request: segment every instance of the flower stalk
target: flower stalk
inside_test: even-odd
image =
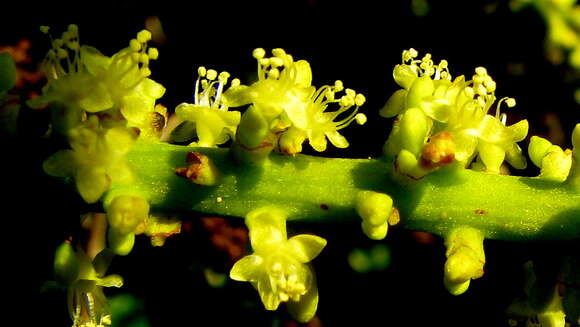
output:
[[[359,191],[368,190],[389,194],[400,213],[402,228],[427,231],[444,236],[457,226],[467,226],[480,230],[485,238],[524,241],[545,239],[576,240],[580,234],[580,193],[571,185],[539,178],[498,175],[457,168],[450,165],[435,171],[418,180],[410,180],[396,173],[392,162],[374,159],[332,159],[302,155],[288,156],[272,154],[265,169],[250,169],[246,166],[236,164],[227,149],[193,148],[139,140],[126,156],[139,178],[131,185],[113,184],[104,199],[123,194],[138,194],[149,201],[152,212],[195,211],[226,216],[244,217],[254,208],[266,205],[274,205],[286,211],[290,220],[334,221],[356,219],[356,198]],[[183,159],[192,150],[208,156],[222,173],[221,184],[214,186],[201,186],[175,175],[175,169],[183,165]]]

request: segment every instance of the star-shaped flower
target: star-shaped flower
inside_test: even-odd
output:
[[[305,322],[310,320],[316,312],[318,301],[318,292],[314,272],[309,262],[319,254],[326,244],[326,240],[318,236],[303,234],[297,235],[288,239],[286,232],[286,222],[285,215],[275,208],[265,207],[250,212],[246,218],[246,223],[249,229],[250,240],[254,253],[244,257],[234,264],[229,276],[236,281],[248,281],[257,289],[265,308],[269,310],[276,310],[281,302],[288,302],[288,309],[293,317],[300,322]]]

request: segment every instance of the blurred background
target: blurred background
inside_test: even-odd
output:
[[[3,4],[0,26],[0,51],[11,51],[20,56],[21,95],[25,98],[39,92],[43,79],[35,72],[49,46],[49,39],[39,31],[39,25],[50,25],[53,36],[58,36],[71,22],[79,25],[81,43],[94,46],[109,56],[126,46],[139,30],[147,27],[155,33],[151,45],[159,48],[160,58],[151,64],[152,77],[168,89],[160,102],[171,110],[181,102],[190,102],[198,65],[225,71],[249,84],[257,64],[250,54],[254,48],[283,48],[297,59],[308,59],[313,71],[313,85],[320,86],[341,78],[345,86],[364,94],[368,100],[362,109],[369,118],[365,126],[352,125],[343,132],[352,145],[346,150],[331,150],[324,156],[360,158],[379,156],[392,124],[377,113],[397,87],[392,78],[392,68],[401,61],[401,51],[413,47],[421,54],[431,53],[435,62],[447,59],[452,76],[471,76],[476,66],[484,66],[497,83],[497,98],[508,96],[517,99],[517,107],[508,110],[508,125],[525,117],[530,121],[530,134],[548,137],[556,144],[570,147],[570,132],[580,116],[575,96],[579,74],[566,63],[565,52],[546,51],[546,21],[530,6],[514,12],[509,1],[365,1],[308,0],[256,1],[70,1]],[[307,326],[506,326],[526,326],[526,321],[510,320],[504,310],[523,290],[523,264],[531,259],[548,260],[541,256],[559,245],[543,243],[525,244],[486,240],[486,273],[458,298],[448,294],[443,285],[444,246],[441,239],[430,234],[392,229],[384,242],[370,241],[360,232],[356,223],[345,222],[333,225],[291,225],[296,233],[313,232],[328,239],[328,246],[315,261],[320,293],[318,316]],[[193,213],[185,218],[182,233],[169,239],[163,248],[153,248],[144,237],[129,256],[116,258],[109,271],[124,276],[125,284],[122,289],[106,290],[118,318],[114,326],[298,326],[282,308],[275,312],[265,312],[256,291],[247,283],[239,283],[226,278],[232,263],[248,251],[245,230],[242,219],[206,219]],[[48,114],[23,111],[26,123],[17,137],[3,142],[9,158],[7,174],[17,181],[5,203],[18,209],[8,220],[16,224],[6,228],[15,237],[14,248],[6,264],[15,269],[20,290],[12,293],[14,307],[23,311],[24,325],[69,326],[65,293],[42,291],[44,283],[52,278],[53,251],[62,241],[77,234],[79,214],[99,208],[87,208],[73,192],[42,173],[41,163],[51,152],[36,141],[45,130]],[[539,171],[532,167],[520,174],[535,175]]]

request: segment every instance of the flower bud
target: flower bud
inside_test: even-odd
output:
[[[542,178],[559,182],[562,182],[566,180],[570,172],[572,165],[572,152],[569,150],[563,151],[559,146],[555,146],[543,157],[542,162],[540,177]]]
[[[382,193],[371,191],[361,191],[357,194],[356,203],[356,210],[359,216],[367,223],[373,226],[381,225],[385,223],[391,214],[393,207],[393,200],[389,195]]]
[[[134,233],[137,225],[147,217],[149,213],[149,205],[147,201],[141,197],[122,195],[116,197],[106,206],[107,216],[111,229],[114,229],[117,233],[122,234]]]
[[[444,282],[445,286],[451,294],[456,295],[464,293],[470,284],[470,280],[478,278],[483,275],[483,267],[485,263],[485,256],[483,246],[484,235],[478,230],[470,227],[460,227],[452,230],[445,238],[446,252],[447,260],[444,267]]]
[[[403,89],[399,89],[393,93],[387,101],[385,105],[380,109],[379,114],[383,117],[388,118],[393,117],[404,111],[406,107],[406,100],[408,92]]]
[[[400,136],[401,146],[416,156],[420,154],[421,150],[425,143],[429,129],[429,122],[427,117],[423,112],[423,111],[417,108],[410,108],[401,116],[399,126],[401,135]]]
[[[237,141],[247,148],[254,148],[259,146],[265,138],[270,129],[268,122],[259,109],[254,106],[250,106],[242,116],[236,135]]]
[[[528,154],[533,163],[538,167],[542,168],[542,161],[544,157],[552,146],[552,143],[546,139],[536,136],[532,136],[528,148]]]
[[[69,285],[77,279],[79,274],[80,268],[79,262],[77,258],[76,254],[72,246],[69,241],[65,241],[59,246],[55,252],[54,266],[53,267],[56,280],[64,285]]]

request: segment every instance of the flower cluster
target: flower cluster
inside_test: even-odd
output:
[[[50,175],[60,177],[70,177],[74,178],[79,194],[88,203],[93,203],[99,200],[104,193],[111,187],[112,183],[129,183],[132,179],[132,173],[124,155],[129,151],[138,136],[135,128],[118,126],[110,128],[105,128],[97,116],[92,116],[78,126],[71,129],[69,133],[69,141],[71,149],[58,151],[46,160],[43,165],[44,170]]]
[[[51,39],[52,45],[43,63],[43,69],[48,81],[41,96],[29,101],[29,105],[34,108],[41,108],[48,105],[52,107],[63,107],[63,116],[57,124],[58,131],[65,134],[89,113],[105,112],[110,116],[120,117],[127,125],[147,129],[152,124],[155,101],[164,94],[166,88],[149,78],[151,71],[149,67],[149,61],[157,59],[158,53],[156,48],[147,47],[147,43],[151,38],[151,33],[146,30],[140,31],[135,39],[131,39],[128,46],[111,57],[105,56],[95,48],[80,44],[77,25],[70,25],[59,39]],[[43,27],[42,31],[48,34],[48,27]]]
[[[347,126],[353,121],[363,125],[366,120],[365,115],[357,112],[359,108],[365,101],[365,97],[351,89],[345,89],[341,81],[336,81],[332,86],[326,85],[317,89],[312,85],[312,75],[310,64],[304,60],[294,61],[293,57],[280,48],[272,50],[273,57],[267,57],[264,49],[259,48],[254,50],[253,55],[258,64],[258,80],[249,86],[241,85],[231,88],[224,94],[226,104],[235,107],[251,104],[252,113],[264,128],[259,131],[259,135],[241,130],[242,143],[247,142],[250,147],[258,145],[264,140],[269,133],[277,134],[281,152],[291,154],[302,152],[302,143],[307,140],[314,150],[321,152],[327,148],[327,139],[335,146],[339,148],[345,148],[349,145],[347,141],[338,131]],[[338,105],[338,109],[331,111],[326,110],[333,104]],[[252,134],[247,137],[243,134]],[[345,93],[339,96],[341,92]]]
[[[198,68],[198,77],[195,84],[194,99],[194,104],[183,103],[176,107],[175,112],[178,118],[183,121],[193,122],[198,141],[191,144],[193,145],[204,147],[214,147],[217,145],[222,144],[235,137],[236,129],[240,122],[241,113],[237,111],[228,111],[228,106],[224,103],[222,94],[230,76],[226,71],[219,73],[212,69],[207,70],[204,66]],[[231,80],[231,87],[237,87],[241,82],[237,79]]]
[[[516,104],[514,98],[503,98],[497,103],[494,116],[490,112],[495,101],[496,82],[488,75],[486,68],[477,67],[471,80],[466,80],[463,75],[452,79],[447,61],[443,60],[435,66],[429,53],[419,60],[417,51],[410,49],[403,51],[402,63],[394,67],[393,76],[398,85],[403,88],[392,95],[379,113],[385,117],[398,117],[383,150],[388,157],[396,158],[399,169],[402,173],[417,178],[440,166],[454,162],[466,167],[472,164],[489,172],[498,173],[502,164],[505,160],[517,169],[525,168],[526,162],[517,143],[527,137],[528,123],[524,120],[510,126],[506,126],[506,115],[500,112],[501,104],[505,102],[510,108]]]
[[[286,219],[284,214],[275,208],[266,207],[250,211],[246,218],[251,243],[254,253],[244,257],[234,264],[229,276],[236,281],[248,281],[256,288],[266,309],[271,310],[276,310],[281,302],[288,302],[288,308],[293,317],[300,322],[305,322],[310,320],[316,312],[318,303],[318,293],[315,276],[312,268],[308,263],[316,257],[326,245],[326,240],[318,236],[302,234],[287,239],[286,230]]]

